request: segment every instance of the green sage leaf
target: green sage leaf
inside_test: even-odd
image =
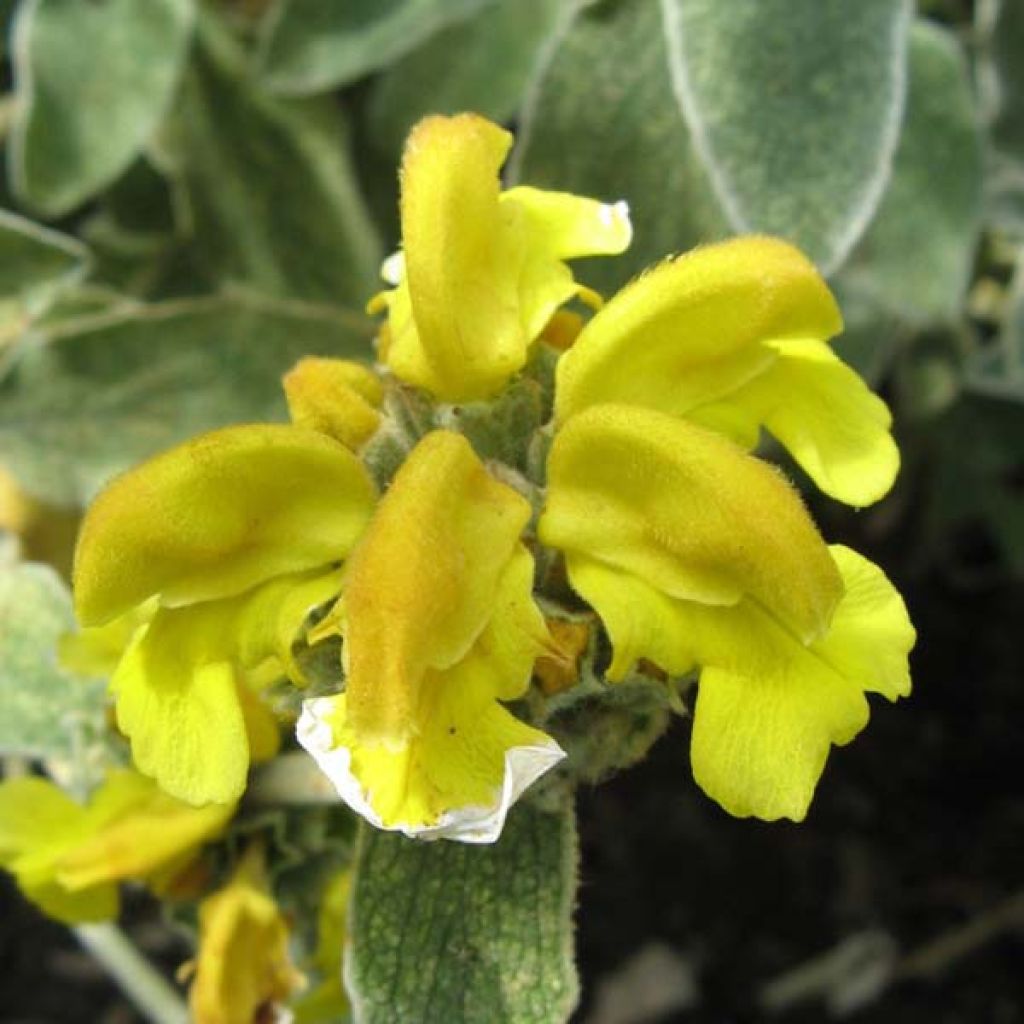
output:
[[[524,113],[512,178],[522,183],[596,197],[606,201],[628,200],[634,227],[634,242],[624,256],[591,260],[579,266],[578,276],[587,283],[609,293],[650,264],[667,256],[729,232],[673,97],[657,0],[624,0],[620,3],[580,9],[555,41]]]
[[[389,154],[398,154],[409,130],[422,117],[431,113],[452,114],[469,109],[498,122],[508,121],[518,110],[542,52],[566,6],[564,0],[498,0],[472,17],[454,24],[433,35],[425,44],[387,69],[374,86],[368,109],[368,124],[378,145]]]
[[[899,132],[904,100],[907,31],[911,4],[906,0],[735,0],[662,0],[675,92],[694,141],[710,173],[713,186],[736,232],[766,232],[788,238],[805,250],[826,273],[837,269],[867,226],[885,188]]]
[[[910,38],[910,79],[905,123],[895,158],[891,181],[873,222],[839,276],[846,285],[861,288],[875,303],[906,321],[924,323],[951,321],[960,315],[971,274],[980,227],[982,175],[981,145],[972,88],[962,48],[948,30],[921,20],[914,24]]]
[[[0,210],[0,303],[4,304],[4,320],[27,318],[36,315],[45,309],[60,290],[80,279],[88,268],[90,256],[86,247],[73,238],[43,227],[5,210]]]
[[[995,398],[1024,402],[1024,253],[1018,259],[1017,266],[1007,294],[1006,309],[1000,329],[995,339],[974,354],[968,365],[965,383],[972,391]]]
[[[244,54],[220,24],[208,15],[201,20],[201,46],[186,81],[163,157],[180,179],[191,208],[198,253],[212,279],[241,280],[268,294],[297,297],[360,307],[377,288],[382,248],[357,187],[348,151],[348,139],[338,106],[326,98],[290,102],[268,95],[248,73]]]
[[[0,572],[0,753],[78,762],[91,741],[102,731],[106,688],[101,682],[83,680],[64,671],[57,663],[57,644],[60,637],[75,628],[69,590],[52,568],[37,563],[7,563]]]
[[[356,1019],[365,1024],[415,1020],[421,1024],[554,1024],[566,1021],[577,999],[577,983],[573,964],[571,915],[575,896],[577,847],[572,811],[567,802],[552,812],[524,801],[512,809],[499,842],[487,847],[446,841],[422,842],[361,826],[350,921],[351,946],[346,965],[346,980]]]
[[[18,101],[9,154],[11,180],[18,199],[53,218],[69,212],[118,177],[146,144],[169,104],[183,68],[191,36],[193,9],[191,0],[105,0],[101,3],[78,0],[25,0],[16,20],[14,54]]]
[[[1004,230],[1009,229],[1018,237],[1024,236],[1024,62],[1020,59],[1024,48],[1024,5],[1017,0],[977,0],[976,10],[978,49],[977,76],[988,132],[986,195],[989,219],[993,225]]]
[[[413,49],[443,26],[475,12],[491,0],[300,0],[282,0],[267,21],[263,39],[261,64],[264,80],[270,88],[283,94],[302,95],[326,91],[346,84],[393,61]]]
[[[286,412],[279,378],[300,356],[314,354],[361,359],[369,355],[370,324],[360,316],[302,304],[276,303],[245,294],[224,297],[115,308],[113,312],[63,321],[23,350],[0,388],[0,460],[29,492],[60,505],[84,504],[110,476],[144,457],[205,430],[234,422],[284,418]]]

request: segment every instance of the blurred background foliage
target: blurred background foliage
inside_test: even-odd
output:
[[[628,254],[578,269],[580,279],[609,293],[654,261],[712,239],[753,231],[786,236],[810,253],[840,298],[848,328],[836,346],[891,402],[905,465],[895,492],[875,509],[853,514],[816,507],[829,539],[851,537],[877,554],[908,589],[922,632],[920,662],[941,676],[949,631],[1010,624],[1024,574],[1024,2],[1018,0],[716,0],[3,0],[6,91],[0,109],[5,159],[0,202],[0,525],[12,534],[0,570],[0,746],[8,756],[66,756],[98,731],[95,703],[33,655],[70,622],[66,577],[76,514],[112,473],[180,439],[224,423],[284,416],[278,378],[301,354],[372,358],[373,323],[363,313],[384,256],[398,245],[397,168],[405,132],[424,114],[474,109],[517,130],[509,180],[629,202],[637,234]],[[588,940],[585,911],[583,952],[604,968],[615,938]],[[1013,654],[994,660],[1003,679],[1021,665]],[[898,718],[904,729],[916,729],[912,707]]]

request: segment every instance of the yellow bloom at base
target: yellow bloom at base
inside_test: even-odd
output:
[[[473,113],[449,117],[428,117],[417,124],[407,141],[401,172],[402,252],[385,265],[385,275],[395,287],[373,302],[370,309],[388,308],[388,321],[381,340],[381,358],[397,376],[445,401],[458,402],[492,397],[525,364],[530,348],[559,307],[580,293],[593,294],[576,283],[565,261],[579,256],[621,253],[630,243],[631,231],[625,204],[607,205],[590,199],[522,186],[501,192],[498,174],[512,144],[511,134]]]
[[[199,946],[189,1001],[193,1024],[252,1024],[257,1021],[277,1019],[271,1013],[303,985],[303,977],[292,965],[288,951],[288,927],[269,890],[265,876],[262,851],[254,844],[246,852],[227,885],[202,901],[199,912]]]
[[[342,634],[347,686],[343,695],[307,701],[298,728],[299,738],[353,809],[379,827],[423,838],[453,837],[470,842],[492,842],[499,836],[509,805],[537,778],[565,755],[551,738],[515,717],[500,704],[525,694],[535,659],[550,646],[546,625],[532,597],[533,561],[519,537],[531,515],[528,501],[489,475],[463,436],[435,430],[417,445],[394,479],[347,566],[343,597],[323,628],[335,628]]]
[[[0,864],[14,875],[25,895],[51,916],[69,923],[104,920],[116,916],[119,904],[117,882],[126,880],[143,881],[160,890],[186,869],[204,843],[220,835],[235,809],[233,804],[194,808],[165,794],[150,780],[130,770],[113,771],[83,807],[52,783],[32,776],[0,782]]]
[[[795,493],[777,471],[711,431],[658,412],[621,405],[597,405],[571,417],[556,436],[548,461],[549,493],[538,531],[542,542],[564,551],[570,585],[600,615],[614,647],[608,679],[621,680],[639,659],[646,659],[674,675],[700,671],[691,754],[695,780],[733,814],[803,819],[831,745],[849,742],[868,722],[867,690],[894,699],[909,693],[907,655],[915,636],[900,597],[877,567],[844,548],[827,548]]]
[[[339,566],[361,533],[376,500],[376,488],[358,458],[340,442],[313,430],[296,426],[252,425],[214,431],[156,457],[112,481],[87,511],[76,554],[74,581],[76,612],[87,633],[76,649],[88,648],[89,628],[119,631],[117,620],[139,621],[111,677],[119,727],[130,738],[135,765],[173,795],[195,804],[234,801],[243,791],[250,760],[275,749],[274,724],[251,688],[270,665],[299,684],[302,678],[290,652],[310,610],[335,598],[340,586]]]

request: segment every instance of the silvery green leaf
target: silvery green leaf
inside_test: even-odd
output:
[[[84,504],[110,476],[147,456],[205,430],[235,422],[283,419],[286,413],[279,377],[301,356],[315,354],[361,359],[368,355],[371,326],[361,315],[299,303],[271,302],[251,295],[237,294],[224,297],[116,307],[112,312],[61,321],[24,348],[0,389],[0,458],[29,492],[60,505]]]
[[[346,982],[356,1020],[364,1024],[391,1024],[397,1020],[426,1024],[563,1024],[575,1004],[578,990],[572,951],[572,913],[575,896],[578,851],[572,810],[567,800],[548,810],[524,801],[512,809],[498,843],[479,846],[448,841],[422,842],[361,825],[349,929],[351,946],[347,955]]]
[[[168,106],[186,60],[193,23],[192,0],[105,0],[96,3],[79,0],[26,0],[18,12],[14,36],[14,58],[18,103],[8,156],[12,185],[19,200],[53,218],[72,210],[118,177],[147,143]]]
[[[568,5],[566,0],[497,0],[470,18],[450,25],[429,38],[423,45],[386,69],[373,87],[366,120],[375,139],[385,152],[397,154],[410,128],[425,114],[450,114],[471,110],[498,122],[505,122],[517,112],[544,47]]]
[[[60,290],[80,279],[88,268],[90,258],[87,248],[74,238],[41,226],[6,210],[0,210],[0,302],[14,303],[18,311],[30,316],[42,311]]]
[[[64,671],[57,662],[57,645],[60,637],[75,627],[68,588],[52,568],[40,564],[7,562],[0,571],[0,752],[36,758],[53,758],[70,763],[78,762],[102,731],[104,718],[105,686],[101,682],[84,680]]]
[[[674,89],[695,144],[709,172],[715,190],[736,232],[764,232],[788,238],[806,251],[826,273],[836,270],[867,226],[887,184],[904,105],[910,0],[707,0],[662,0]]]
[[[667,256],[729,232],[673,96],[658,0],[625,0],[619,3],[580,8],[553,42],[524,112],[512,178],[519,183],[592,196],[606,201],[627,200],[634,226],[633,244],[622,257],[591,259],[578,264],[577,276],[585,283],[612,292],[643,268]]]
[[[341,111],[331,99],[284,100],[267,93],[249,71],[245,55],[220,22],[209,13],[200,19],[200,43],[162,147],[167,172],[178,179],[190,206],[197,256],[213,279],[241,281],[267,294],[298,297],[341,305],[362,306],[378,286],[381,246],[357,185],[349,153],[349,138]]]
[[[924,20],[914,23],[910,38],[910,76],[906,117],[889,184],[875,218],[838,277],[844,284],[858,287],[887,312],[914,323],[951,321],[960,316],[972,270],[980,227],[982,176],[981,144],[976,107],[964,52],[949,31]]]
[[[272,90],[285,94],[302,95],[327,91],[346,84],[399,58],[446,25],[472,14],[491,0],[318,0],[281,0],[266,22],[262,44],[261,67],[263,79]]]
[[[1009,229],[1019,238],[1024,236],[1024,61],[1020,58],[1024,48],[1024,5],[1018,0],[978,0],[975,6],[977,29],[978,53],[976,73],[988,135],[986,191],[989,220],[1001,230]]]

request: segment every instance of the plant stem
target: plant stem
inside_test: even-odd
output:
[[[176,990],[115,925],[102,923],[81,925],[72,929],[76,937],[104,968],[143,1015],[153,1024],[188,1024],[189,1014],[184,1001]]]

